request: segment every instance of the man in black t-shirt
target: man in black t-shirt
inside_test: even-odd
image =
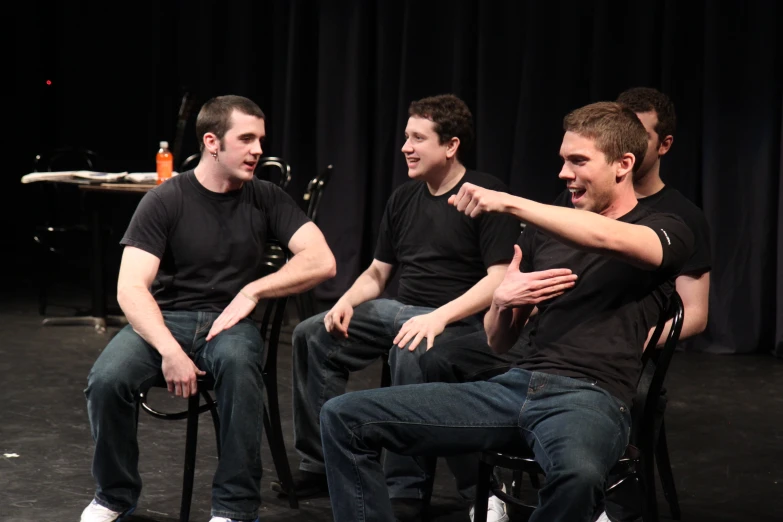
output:
[[[319,421],[322,403],[345,392],[349,373],[364,368],[388,353],[393,386],[423,382],[417,358],[428,350],[438,350],[441,342],[482,329],[480,314],[488,308],[494,289],[502,279],[520,229],[519,223],[508,215],[487,215],[475,220],[454,211],[447,202],[466,182],[503,192],[507,189],[496,177],[464,168],[461,159],[472,139],[472,117],[465,103],[454,95],[440,95],[411,103],[402,151],[407,160],[409,181],[394,191],[385,208],[373,262],[329,311],[310,318],[297,325],[293,337],[295,446],[302,459],[294,486],[303,497],[327,490]],[[387,453],[385,460],[389,490],[399,518],[418,517],[432,465]],[[380,298],[395,269],[400,272],[396,299]],[[458,363],[470,367],[470,359],[462,360],[460,352],[448,354]],[[272,483],[273,490],[284,493],[281,483]]]
[[[694,252],[675,281],[676,289],[682,299],[684,307],[684,316],[680,339],[684,339],[700,333],[707,327],[711,262],[709,227],[702,210],[672,187],[665,185],[660,176],[660,160],[672,147],[676,125],[676,115],[674,105],[665,94],[655,89],[646,87],[637,87],[626,90],[618,96],[617,101],[635,112],[645,127],[648,135],[648,149],[639,171],[634,174],[634,189],[639,203],[659,212],[667,212],[679,216],[690,228],[694,236]],[[614,489],[606,498],[606,512],[596,522],[621,522],[641,519],[641,499],[635,483],[629,481]],[[660,426],[666,406],[665,389],[659,401],[655,429]],[[666,330],[661,336],[659,343],[663,343],[666,338]]]
[[[286,193],[273,184],[253,177],[265,134],[265,115],[253,101],[239,96],[221,96],[207,101],[198,114],[196,128],[202,153],[198,167],[170,179],[144,195],[121,242],[124,246],[118,282],[118,301],[130,324],[117,333],[98,358],[89,375],[85,392],[95,446],[92,470],[97,486],[94,499],[81,515],[81,522],[111,522],[133,510],[141,492],[136,434],[137,399],[154,383],[165,380],[171,393],[186,398],[197,393],[197,376],[209,374],[214,378],[217,407],[221,420],[221,454],[213,480],[211,522],[257,521],[262,470],[260,441],[264,414],[262,367],[263,345],[258,327],[249,317],[259,300],[305,291],[335,274],[335,260],[322,234]],[[263,277],[263,250],[269,237],[275,237],[295,255],[276,273]]]
[[[486,450],[505,450],[527,443],[548,477],[539,493],[540,503],[530,518],[531,522],[562,520],[585,522],[593,521],[602,503],[607,474],[626,448],[630,431],[629,409],[641,368],[641,354],[647,335],[666,306],[677,276],[692,252],[693,235],[678,216],[657,213],[638,204],[633,190],[632,173],[647,147],[646,132],[638,117],[628,108],[613,102],[600,102],[573,111],[564,120],[565,135],[559,152],[564,162],[559,177],[565,181],[575,209],[542,204],[465,183],[449,202],[471,218],[496,213],[510,214],[528,224],[483,322],[491,348],[500,354],[511,349],[534,306],[539,306],[538,327],[532,336],[530,353],[517,367],[489,380],[457,384],[433,383],[354,392],[329,400],[321,410],[321,428],[331,502],[335,521],[355,520],[358,513],[366,521],[393,521],[378,456],[382,448],[407,455],[457,455]]]

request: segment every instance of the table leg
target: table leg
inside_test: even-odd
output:
[[[97,333],[105,333],[107,326],[123,326],[129,323],[124,316],[107,316],[107,310],[104,284],[105,280],[103,235],[100,224],[100,211],[97,204],[94,200],[90,206],[91,222],[92,253],[91,268],[91,316],[61,317],[46,318],[42,321],[42,325],[53,326],[92,325]]]

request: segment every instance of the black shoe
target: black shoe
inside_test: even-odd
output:
[[[423,518],[425,503],[423,499],[409,498],[392,498],[391,501],[393,512],[396,522],[422,522]]]
[[[302,470],[298,470],[293,477],[293,487],[297,498],[303,498],[315,496],[328,493],[327,479],[325,474],[314,473]],[[287,496],[288,492],[284,487],[280,480],[271,481],[271,489],[283,496]]]

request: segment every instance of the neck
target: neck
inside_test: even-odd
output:
[[[634,191],[637,198],[643,198],[653,195],[663,189],[665,185],[660,177],[660,160],[657,160],[647,173],[637,179],[634,177]]]
[[[457,184],[466,172],[466,168],[459,162],[455,160],[449,163],[445,168],[440,171],[430,173],[427,177],[426,182],[429,190],[432,195],[437,196],[447,193]]]
[[[602,215],[611,219],[618,219],[632,210],[638,203],[636,196],[632,187],[629,184],[618,189],[620,190],[612,202],[604,209],[599,213]]]
[[[218,193],[225,193],[240,189],[243,185],[243,182],[230,178],[225,171],[215,159],[209,154],[205,154],[202,158],[200,162],[194,170],[195,175],[200,184],[205,188],[210,191]]]

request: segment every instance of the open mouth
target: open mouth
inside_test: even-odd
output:
[[[572,203],[576,203],[581,200],[584,196],[586,192],[586,190],[582,188],[569,188],[569,190],[571,194],[571,199]]]
[[[257,164],[257,162],[255,161],[246,161],[243,163],[250,171],[254,170]]]
[[[418,158],[412,158],[408,157],[410,158],[406,158],[407,165],[409,168],[413,168],[418,164],[419,160]]]

